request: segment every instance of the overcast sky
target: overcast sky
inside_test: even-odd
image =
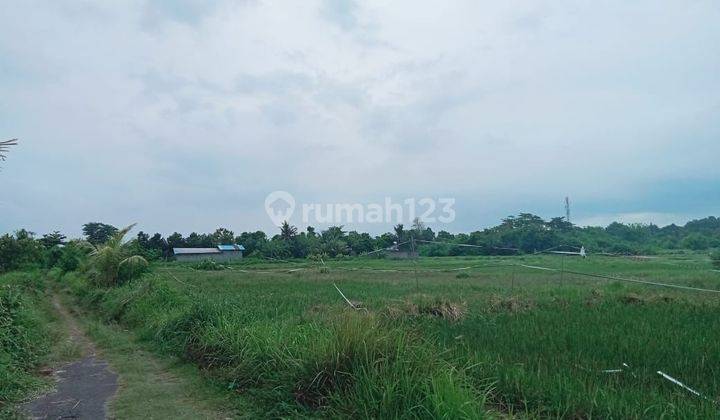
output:
[[[502,216],[527,211],[546,217],[563,215],[563,197],[571,196],[574,223],[605,224],[614,219],[665,224],[720,213],[720,2],[708,1],[404,1],[6,1],[0,2],[0,139],[20,138],[0,171],[0,233],[24,227],[40,233],[58,229],[76,236],[84,222],[101,221],[120,226],[139,221],[139,229],[164,233],[214,230],[219,225],[235,230],[275,230],[263,207],[266,195],[275,190],[289,191],[299,203],[377,202],[387,195],[393,199],[455,197],[457,221],[435,229],[468,231],[496,224]],[[375,233],[388,229],[382,224],[357,227]]]

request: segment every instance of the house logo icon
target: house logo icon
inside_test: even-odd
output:
[[[290,220],[296,205],[294,197],[289,193],[285,191],[274,191],[268,195],[265,200],[265,208],[268,215],[272,221],[276,226],[280,226],[285,221]]]

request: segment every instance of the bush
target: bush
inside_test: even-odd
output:
[[[720,250],[717,250],[710,255],[712,264],[716,269],[720,269]]]

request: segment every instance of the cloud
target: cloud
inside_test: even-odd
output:
[[[399,198],[453,196],[458,200],[458,219],[448,230],[468,230],[492,224],[510,212],[529,211],[548,216],[562,214],[562,198],[569,193],[580,217],[591,221],[636,212],[663,219],[665,213],[681,217],[719,209],[720,97],[719,10],[713,2],[612,2],[601,7],[591,4],[458,2],[427,5],[408,2],[155,2],[136,0],[129,3],[8,2],[0,5],[0,20],[9,36],[0,38],[0,134],[22,140],[4,167],[0,232],[25,227],[42,232],[59,228],[76,235],[82,222],[101,220],[119,225],[139,220],[143,230],[211,230],[221,224],[237,230],[273,229],[262,207],[265,194],[282,189],[311,202],[372,202],[386,195]],[[684,194],[685,200],[663,199]]]

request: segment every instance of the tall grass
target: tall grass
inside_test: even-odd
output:
[[[224,381],[228,387],[252,396],[263,405],[263,413],[270,416],[307,415],[397,418],[482,418],[485,390],[474,388],[464,373],[441,356],[441,351],[427,337],[396,324],[394,320],[363,313],[335,311],[329,316],[300,324],[286,319],[264,320],[243,314],[244,309],[222,300],[211,300],[201,294],[179,289],[158,278],[145,278],[117,288],[98,289],[77,277],[70,277],[74,291],[86,305],[95,307],[110,320],[118,321],[137,330],[141,337],[154,344],[159,351],[179,356],[204,368],[217,380]]]
[[[347,414],[365,418],[381,416],[390,418],[478,418],[483,414],[484,393],[472,388],[465,380],[464,373],[455,369],[451,363],[438,356],[436,346],[419,335],[403,328],[387,325],[372,316],[355,313],[349,313],[340,317],[331,328],[332,332],[330,341],[313,352],[314,356],[305,365],[305,372],[296,388],[296,399],[312,406],[328,406]]]

